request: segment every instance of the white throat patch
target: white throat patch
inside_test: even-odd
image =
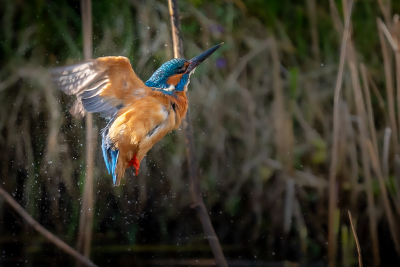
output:
[[[190,76],[195,72],[196,68],[194,68],[189,74],[188,83],[185,85],[184,90],[186,92],[188,88],[188,86],[190,83]]]
[[[175,85],[171,85],[167,88],[161,90],[167,91],[171,91],[175,90]]]

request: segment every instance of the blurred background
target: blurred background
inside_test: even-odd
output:
[[[400,177],[399,142],[400,112],[400,27],[399,22],[400,2],[387,0],[354,0],[352,15],[344,65],[343,84],[338,107],[338,145],[333,147],[333,99],[338,72],[345,15],[350,11],[341,1],[291,0],[274,1],[254,0],[179,0],[185,56],[189,58],[220,42],[226,43],[200,66],[191,79],[189,97],[196,152],[200,167],[201,187],[206,207],[230,266],[283,266],[292,262],[293,266],[327,266],[329,245],[335,251],[336,266],[358,266],[358,256],[347,212],[351,210],[365,266],[399,266],[400,218]],[[56,90],[50,81],[47,68],[83,61],[81,1],[15,0],[0,0],[0,186],[14,197],[37,221],[72,247],[76,248],[85,174],[85,119],[74,119],[68,111],[75,99]],[[119,187],[114,187],[103,161],[98,137],[95,147],[93,233],[90,258],[100,266],[210,266],[214,264],[212,253],[195,212],[191,205],[183,127],[166,136],[151,149],[144,160],[138,178],[129,169]],[[173,58],[171,28],[167,1],[147,0],[116,1],[97,0],[92,3],[93,25],[93,56],[128,56],[137,75],[146,81],[163,62]],[[72,266],[76,261],[33,230],[0,196],[0,266]],[[106,122],[96,114],[94,118],[94,132],[99,135]],[[336,206],[329,222],[328,195],[336,196]],[[338,159],[334,170],[330,165],[334,152]],[[328,243],[329,227],[337,243]],[[333,186],[329,186],[330,173],[337,175]]]

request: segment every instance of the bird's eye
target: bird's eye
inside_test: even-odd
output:
[[[179,73],[184,73],[186,71],[186,67],[184,66],[180,68],[179,68],[177,72],[177,73],[181,74]]]

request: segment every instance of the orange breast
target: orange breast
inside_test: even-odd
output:
[[[175,124],[174,129],[178,129],[180,125],[183,118],[184,119],[186,115],[188,106],[188,100],[186,96],[186,93],[182,91],[176,92],[175,91],[175,96],[167,95],[159,91],[152,91],[150,94],[161,101],[168,101],[171,105],[174,111],[176,117],[175,120]]]
[[[176,97],[163,94],[164,93],[157,91],[151,91],[150,93],[139,100],[130,103],[118,112],[118,115],[114,122],[109,129],[109,136],[119,151],[119,156],[116,170],[118,182],[123,176],[125,169],[129,167],[129,162],[136,153],[139,163],[153,145],[160,140],[169,132],[174,129],[178,128],[186,114],[188,103],[185,92],[177,92]]]

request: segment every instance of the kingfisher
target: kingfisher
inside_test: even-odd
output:
[[[112,175],[114,185],[119,186],[126,169],[132,166],[135,168],[135,176],[139,173],[140,163],[146,154],[153,146],[157,142],[174,129],[178,129],[187,112],[188,106],[188,100],[186,94],[191,75],[199,65],[220,47],[223,42],[189,60],[182,58],[175,58],[161,65],[145,83],[137,77],[128,58],[120,56],[101,57],[72,65],[55,68],[51,70],[52,79],[58,89],[69,95],[76,95],[77,103],[81,103],[86,112],[97,113],[108,121],[105,127],[101,132],[102,138],[102,153],[108,173]]]

